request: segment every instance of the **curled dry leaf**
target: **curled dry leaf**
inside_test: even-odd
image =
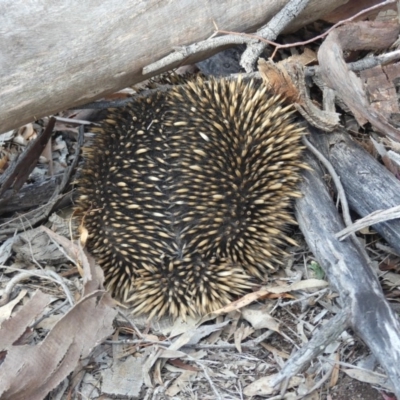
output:
[[[393,391],[393,388],[390,382],[386,376],[370,371],[355,368],[353,369],[342,369],[342,371],[352,378],[364,382],[369,383],[373,385],[379,385],[389,391]]]
[[[299,93],[292,79],[285,68],[284,64],[280,63],[275,64],[274,62],[260,59],[258,63],[258,68],[264,83],[271,92],[278,93],[284,93],[288,101],[293,102],[299,102]]]
[[[253,333],[254,333],[254,329],[250,327],[243,324],[242,324],[235,330],[234,335],[234,340],[235,346],[239,353],[242,353],[241,342],[245,339]]]
[[[242,310],[242,317],[250,323],[254,329],[262,329],[264,328],[272,330],[279,333],[279,322],[269,314],[265,308],[255,309],[247,308]]]
[[[339,116],[336,112],[332,112],[318,108],[310,98],[308,92],[305,82],[304,71],[304,66],[316,59],[315,53],[309,50],[296,57],[291,57],[276,64],[271,61],[260,60],[258,66],[261,75],[266,86],[277,93],[285,93],[285,97],[289,102],[293,103],[297,111],[311,124],[316,127],[330,132],[339,126]]]

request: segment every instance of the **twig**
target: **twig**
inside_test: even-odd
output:
[[[33,253],[31,239],[28,235],[26,228],[22,220],[22,216],[20,217],[21,223],[21,224],[23,227],[24,232],[26,235],[26,240],[28,244],[30,252],[31,258],[34,263],[39,269],[39,270],[43,270],[43,268],[40,264],[36,259]],[[31,225],[29,220],[27,220],[27,225],[29,225],[30,229],[29,231],[32,231],[33,229],[32,225]],[[23,236],[19,236],[23,239],[21,240],[25,240]]]
[[[31,329],[35,327],[41,322],[53,314],[54,314],[61,309],[69,302],[68,299],[66,299],[58,306],[54,308],[47,313],[45,314],[31,325]]]
[[[299,302],[301,302],[309,298],[313,297],[318,296],[317,300],[325,295],[326,292],[330,290],[329,288],[324,288],[324,289],[317,291],[313,293],[307,294],[303,294],[301,297],[301,298],[291,301],[283,302],[280,303],[280,307],[283,308],[284,307],[291,306]]]
[[[223,398],[215,386],[211,378],[208,373],[206,368],[202,363],[195,359],[189,356],[188,358],[194,362],[199,366],[202,368],[204,375],[213,391],[215,395],[218,400],[223,400]]]
[[[292,0],[263,28],[258,31],[254,34],[248,34],[217,29],[215,33],[221,33],[227,36],[213,38],[186,46],[177,47],[174,52],[163,58],[143,68],[143,75],[152,73],[158,70],[165,69],[169,66],[183,61],[189,57],[198,53],[228,45],[243,44],[247,44],[248,47],[242,56],[241,64],[247,72],[253,71],[253,66],[255,61],[264,49],[267,44],[276,47],[271,57],[272,59],[280,48],[288,48],[308,44],[316,40],[323,38],[333,30],[339,26],[352,21],[366,13],[395,2],[395,0],[388,0],[363,10],[349,18],[338,22],[324,33],[306,41],[287,44],[280,44],[273,41],[278,35],[298,14],[307,5],[308,1],[304,0]],[[295,11],[290,10],[295,9]]]
[[[325,361],[326,362],[331,363],[334,365],[336,364],[342,367],[350,368],[352,369],[356,369],[360,371],[364,371],[374,375],[379,378],[382,379],[388,379],[387,375],[379,373],[375,371],[355,365],[341,361],[336,361],[331,359],[327,357],[321,356],[321,359]]]
[[[225,34],[230,35],[236,35],[244,37],[252,38],[275,47],[274,51],[270,58],[273,59],[279,49],[288,48],[299,46],[303,46],[325,37],[332,31],[338,27],[346,23],[351,22],[364,14],[387,5],[395,2],[395,0],[386,0],[385,2],[375,5],[363,10],[349,18],[340,21],[335,24],[325,32],[308,40],[304,41],[296,42],[292,43],[284,44],[277,43],[268,38],[264,35],[264,28],[256,33],[254,34],[249,34],[222,30],[218,30],[217,33]],[[279,13],[275,16],[278,17]]]
[[[269,21],[267,25],[256,32],[256,36],[259,36],[265,40],[275,40],[280,33],[303,11],[309,2],[309,0],[291,0]],[[240,63],[247,73],[253,71],[255,63],[267,45],[261,42],[249,45],[242,55]]]
[[[118,314],[122,316],[128,323],[136,333],[139,338],[143,341],[143,336],[139,329],[136,326],[121,310],[118,310]],[[164,341],[163,343],[165,343]]]
[[[337,174],[331,163],[310,143],[306,137],[303,137],[303,142],[306,146],[318,159],[324,166],[327,169],[333,180],[338,193],[338,196],[340,200],[342,208],[344,223],[348,226],[352,225],[352,221],[350,216],[348,203],[346,197],[343,187],[341,183],[340,178]]]
[[[240,396],[240,400],[244,400],[243,393],[242,385],[241,384],[240,379],[237,380],[239,388],[238,386],[237,391],[238,391]]]
[[[143,68],[143,75],[151,74],[158,70],[165,69],[169,66],[179,62],[182,62],[190,56],[196,54],[228,45],[241,44],[247,44],[255,42],[255,39],[237,36],[224,36],[220,37],[209,39],[186,46],[177,47],[174,52],[159,60]]]
[[[340,240],[344,240],[343,239],[359,230],[372,225],[394,219],[400,218],[400,206],[395,206],[385,210],[379,210],[372,213],[358,220],[354,223],[348,226],[344,229],[334,235]]]
[[[353,71],[356,72],[375,67],[375,66],[388,63],[400,59],[400,50],[396,50],[391,52],[371,57],[369,56],[357,61],[347,64],[348,68]]]
[[[161,341],[155,341],[144,339],[129,339],[123,340],[109,340],[105,343],[112,344],[122,344],[120,345],[129,344],[142,344],[140,343],[149,344],[155,344],[161,346],[168,346],[172,344],[172,342],[167,340]],[[254,348],[260,343],[265,340],[272,335],[275,331],[269,330],[258,337],[256,339],[250,340],[241,344],[241,348]],[[236,349],[235,344],[225,343],[227,344],[207,345],[191,345],[187,344],[183,346],[183,348],[206,349]]]
[[[60,194],[65,188],[70,179],[72,173],[75,169],[78,163],[80,151],[83,144],[84,137],[83,130],[80,128],[74,158],[71,164],[65,171],[63,175],[62,181],[56,188],[48,202],[42,206],[40,206],[29,212],[22,214],[27,220],[29,217],[28,223],[23,225],[22,227],[12,223],[20,218],[18,217],[11,219],[0,225],[0,228],[8,225],[10,227],[0,230],[0,240],[4,236],[8,234],[14,233],[15,229],[19,231],[23,229],[27,226],[32,226],[47,218],[53,209],[55,205],[65,194]]]
[[[24,184],[35,167],[40,156],[47,143],[51,137],[55,123],[55,119],[51,117],[46,127],[35,140],[32,141],[21,155],[13,161],[6,171],[0,178],[0,204],[7,201],[7,199],[2,197],[6,190],[12,187],[14,192],[18,192],[23,185]]]
[[[77,126],[84,125],[101,125],[90,121],[77,119],[71,118],[67,118],[56,116],[55,115],[56,122],[59,122],[72,125],[79,125]]]

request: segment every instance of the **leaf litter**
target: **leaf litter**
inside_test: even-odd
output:
[[[0,308],[0,398],[41,399],[49,393],[48,398],[94,398],[104,395],[116,398],[208,398],[241,399],[245,396],[280,396],[271,383],[287,358],[337,313],[336,295],[321,276],[313,271],[316,262],[301,242],[300,248],[293,249],[285,270],[275,275],[265,287],[247,295],[205,319],[178,320],[173,323],[167,319],[150,323],[141,318],[123,317],[124,310],[118,307],[104,291],[102,270],[79,246],[47,229],[37,228],[8,239],[1,247],[0,256],[1,264],[5,266],[11,255],[11,248],[19,255],[13,267],[29,264],[30,271],[35,272],[38,265],[59,275],[61,280],[45,281],[33,274],[16,297]],[[290,379],[286,385],[288,392],[281,398],[294,398],[294,391],[300,396],[327,382],[329,389],[337,385],[339,370],[360,381],[372,383],[390,392],[391,387],[384,375],[373,372],[377,360],[367,363],[371,357],[365,347],[347,331],[331,343],[305,372]],[[388,71],[380,67],[371,74],[362,76],[367,83],[368,97],[376,100],[368,106],[382,112],[391,106],[396,112],[397,102],[390,81],[382,81],[387,87],[390,97],[381,98],[376,91],[377,84]],[[9,133],[7,137],[24,146],[36,135],[36,126],[31,124],[20,129],[15,137]],[[67,164],[67,146],[60,139],[55,147],[59,153],[53,173]],[[337,89],[344,97],[351,97],[347,87],[359,88],[359,82],[352,74],[347,74],[351,84],[341,83]],[[314,118],[336,127],[339,116],[323,112]],[[385,165],[397,175],[396,156],[382,155]],[[386,272],[384,279],[391,283],[394,291],[398,286],[398,273]],[[370,116],[354,106],[358,124],[364,125]],[[69,125],[67,119],[58,119],[58,126],[76,134],[78,129]],[[68,263],[78,266],[70,279],[63,278]],[[10,281],[9,276],[16,271],[3,267],[2,284]],[[46,147],[38,160],[46,164],[51,158]],[[2,159],[1,168],[5,167],[14,154],[11,150]],[[65,294],[63,290],[71,291],[73,305],[63,301]],[[312,102],[301,97],[301,107],[312,109]],[[378,128],[386,124],[387,114],[378,119]],[[314,62],[315,56],[311,53],[302,57]],[[381,139],[386,148],[395,145]],[[315,392],[306,398],[319,398]],[[364,361],[368,368],[357,367]],[[366,102],[363,94],[361,105]],[[0,294],[5,292],[1,285]]]

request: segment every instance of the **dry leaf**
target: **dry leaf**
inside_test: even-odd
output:
[[[299,98],[299,94],[296,87],[284,66],[284,64],[276,64],[271,61],[267,61],[261,58],[258,63],[258,68],[264,83],[271,92],[276,93],[285,93],[285,98],[289,101],[293,102],[297,102]]]
[[[272,286],[268,286],[263,288],[270,293],[278,294],[293,291],[302,290],[308,290],[312,289],[315,290],[319,290],[330,285],[327,281],[318,279],[305,279],[307,280],[302,280],[294,283],[290,285]]]
[[[192,345],[198,344],[199,341],[204,337],[209,336],[213,332],[221,329],[226,326],[229,322],[229,320],[218,324],[206,325],[198,327],[197,329],[186,332],[182,335],[170,345],[169,349],[177,350],[183,346],[187,344]]]
[[[264,328],[272,330],[276,332],[280,332],[279,327],[279,322],[270,315],[265,308],[253,309],[248,308],[242,310],[242,317],[250,323],[254,329],[262,329]]]
[[[295,64],[293,63],[299,64],[303,66],[306,66],[310,64],[315,63],[319,60],[317,60],[317,55],[314,51],[309,48],[305,48],[302,54],[295,54],[277,63],[278,65],[283,64]]]
[[[385,48],[393,44],[397,38],[400,30],[397,22],[388,22],[362,21],[364,22],[351,23],[338,27],[329,34],[321,46],[318,52],[318,57],[321,75],[328,87],[335,89],[337,93],[344,102],[350,109],[361,127],[367,120],[380,132],[395,140],[399,141],[400,135],[400,131],[390,124],[387,118],[374,110],[370,104],[361,81],[354,72],[350,71],[344,59],[343,54],[346,50],[377,50]]]
[[[4,154],[4,156],[0,158],[0,172],[2,172],[6,169],[7,163],[8,165],[9,159],[8,154]]]
[[[287,353],[283,351],[279,350],[265,342],[260,342],[261,346],[275,355],[277,355],[282,358],[285,359],[289,359],[290,355]]]
[[[254,332],[254,329],[250,327],[243,324],[242,324],[235,330],[234,335],[234,340],[235,346],[239,353],[242,353],[241,344],[241,342]]]
[[[196,372],[199,370],[198,368],[188,364],[179,359],[172,359],[168,361],[169,364],[175,367],[180,370],[184,370],[189,371]]]
[[[13,236],[5,241],[0,247],[0,265],[4,265],[7,261],[11,255],[12,251],[12,247],[16,239],[16,236]]]
[[[387,377],[373,372],[374,371],[369,371],[357,369],[342,369],[342,371],[352,378],[364,382],[368,383],[372,385],[379,385],[388,390],[389,391],[393,391],[393,388],[388,378]]]
[[[329,385],[330,388],[334,387],[338,382],[339,377],[340,367],[338,363],[336,363],[333,368],[332,373],[330,380]],[[339,352],[335,352],[337,353],[332,354],[330,358],[334,359],[337,362],[341,361],[340,360],[340,356]]]
[[[279,387],[273,388],[275,387],[270,386],[270,382],[274,380],[277,375],[278,374],[275,374],[259,379],[244,388],[243,393],[247,396],[262,396],[271,395],[279,391]],[[290,379],[287,386],[288,389],[297,386],[305,380],[302,378],[295,376]]]
[[[179,394],[182,390],[183,389],[187,387],[191,380],[195,378],[197,373],[192,371],[184,371],[184,372],[180,374],[178,378],[176,378],[168,388],[165,393],[170,398]]]

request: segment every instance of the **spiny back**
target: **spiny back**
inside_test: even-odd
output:
[[[280,264],[284,253],[282,247],[294,241],[285,235],[286,224],[293,223],[289,209],[292,200],[300,195],[297,188],[302,167],[300,138],[304,131],[293,121],[291,106],[285,106],[281,97],[270,93],[253,81],[247,82],[223,79],[207,81],[198,79],[164,93],[159,92],[146,99],[137,100],[123,109],[113,109],[96,134],[91,147],[86,150],[86,160],[79,187],[78,210],[89,233],[89,246],[103,268],[109,287],[118,298],[133,305],[134,312],[160,316],[164,315],[205,314],[221,307],[252,286],[252,276],[264,280],[268,270]]]

